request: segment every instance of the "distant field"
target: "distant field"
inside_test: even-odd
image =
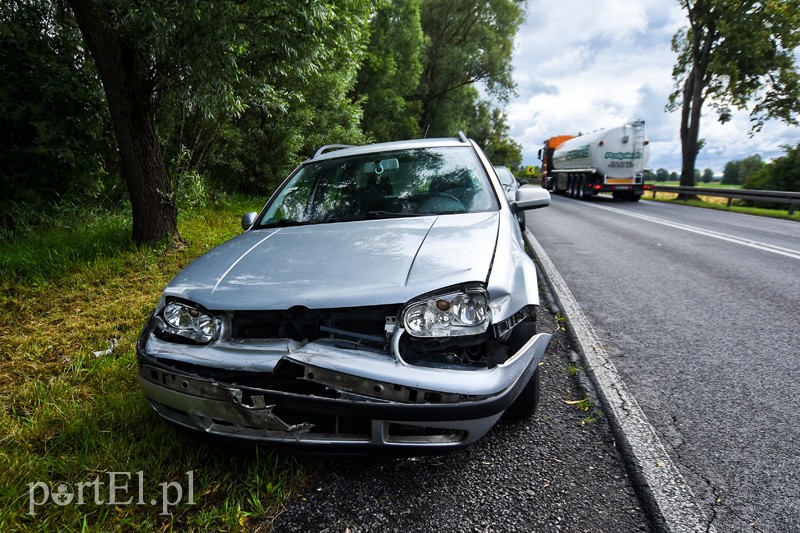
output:
[[[710,183],[697,183],[695,187],[704,188],[729,189],[741,189],[741,185],[723,185],[719,182],[712,182]],[[673,200],[677,197],[675,193],[662,192],[652,193],[646,193],[645,198],[664,200]],[[718,204],[727,205],[727,198],[712,196],[697,196],[704,202],[710,204]],[[658,186],[680,186],[679,181],[655,182],[648,181],[647,184]],[[741,205],[742,201],[734,200],[732,205]]]
[[[786,209],[769,209],[757,207],[750,207],[745,205],[745,201],[737,199],[732,200],[731,206],[727,206],[728,199],[723,197],[700,195],[697,196],[698,200],[680,201],[676,200],[678,194],[670,192],[663,192],[647,191],[643,196],[644,199],[668,202],[677,202],[686,205],[730,211],[754,215],[792,220],[800,222],[800,210],[795,210],[794,214],[788,215],[788,204]],[[696,187],[703,187],[723,189],[741,189],[741,186],[723,186],[718,183],[712,184],[701,184]],[[648,182],[648,184],[657,185],[677,186],[678,182]]]
[[[743,187],[740,185],[730,185],[726,184],[724,185],[719,182],[712,182],[708,183],[696,183],[696,187],[707,188],[735,189],[740,189]],[[671,181],[663,182],[647,181],[647,183],[651,185],[664,186],[680,186],[679,181]]]

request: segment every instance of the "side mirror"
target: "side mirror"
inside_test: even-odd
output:
[[[520,179],[519,178],[518,183],[521,187],[523,185],[527,185],[530,183],[529,180],[525,179]]]
[[[551,201],[550,193],[545,189],[533,187],[525,187],[517,190],[516,197],[514,204],[515,209],[520,210],[524,210],[535,209],[545,207],[550,205]]]
[[[245,214],[242,218],[241,223],[242,229],[246,231],[252,227],[258,215],[258,212],[252,212]]]

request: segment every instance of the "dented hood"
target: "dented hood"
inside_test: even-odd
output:
[[[421,294],[464,282],[487,282],[498,235],[498,212],[464,214],[347,222],[267,229],[250,230],[211,250],[190,265],[174,278],[165,291],[165,295],[178,296],[198,303],[211,310],[274,310],[302,306],[310,308],[330,308],[403,303]]]

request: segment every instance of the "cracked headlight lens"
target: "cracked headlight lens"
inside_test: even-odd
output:
[[[411,303],[406,309],[403,315],[404,328],[413,336],[418,337],[445,337],[475,335],[486,331],[491,321],[491,314],[488,301],[488,295],[485,290],[478,288],[471,288],[438,295],[431,296]]]
[[[186,338],[199,343],[208,343],[213,339],[216,331],[216,324],[214,318],[210,315],[190,305],[176,301],[172,301],[166,304],[161,314],[163,318],[164,332]]]

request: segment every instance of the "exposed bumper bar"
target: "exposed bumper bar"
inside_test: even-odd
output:
[[[367,363],[359,351],[339,349],[322,343],[312,343],[284,358],[307,369],[317,368],[328,374],[419,389],[423,393],[459,394],[458,401],[419,403],[367,396],[327,384],[339,397],[331,398],[232,384],[191,374],[138,350],[139,380],[145,394],[160,415],[176,424],[214,434],[274,443],[386,446],[448,446],[468,444],[484,435],[520,393],[540,363],[551,335],[539,334],[530,339],[511,359],[493,369],[467,370],[398,366],[394,360],[369,357]],[[340,419],[363,421],[364,429],[357,431],[320,431],[314,427],[318,417]],[[308,413],[308,420],[292,424],[282,420],[281,412]]]

